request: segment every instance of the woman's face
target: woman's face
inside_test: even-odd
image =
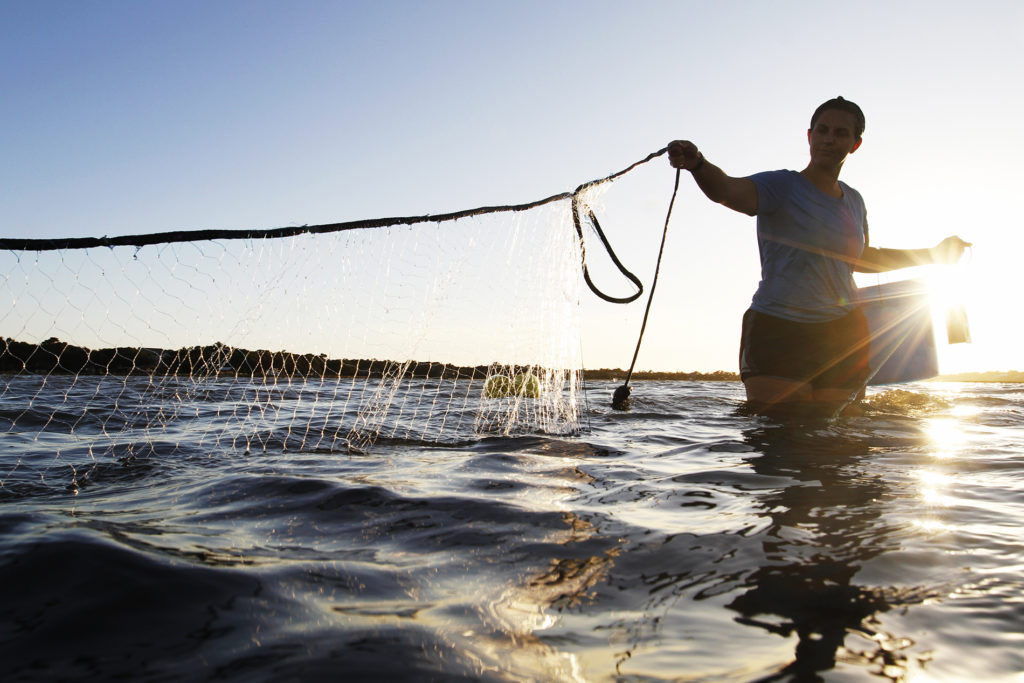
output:
[[[842,164],[846,157],[860,146],[861,140],[856,133],[856,117],[852,114],[841,110],[829,109],[822,112],[815,121],[813,126],[808,132],[808,139],[812,162],[819,162],[831,165]]]

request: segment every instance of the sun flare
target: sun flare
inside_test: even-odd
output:
[[[952,457],[957,454],[966,437],[957,420],[946,418],[930,420],[926,427],[926,431],[935,448],[933,453],[936,458],[944,459]]]
[[[944,374],[979,370],[987,365],[979,355],[981,349],[973,344],[972,325],[979,311],[970,289],[965,283],[961,267],[949,271],[942,270],[931,273],[927,280],[940,372]]]

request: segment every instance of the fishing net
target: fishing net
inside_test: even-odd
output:
[[[581,373],[580,303],[585,226],[600,227],[590,209],[603,183],[627,171],[527,205],[477,209],[450,214],[255,231],[206,231],[66,240],[0,240],[0,427],[7,447],[60,460],[68,444],[92,458],[128,458],[175,449],[182,441],[212,449],[363,452],[382,440],[453,443],[495,434],[534,432],[565,434],[579,430]]]

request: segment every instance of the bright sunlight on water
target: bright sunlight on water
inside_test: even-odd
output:
[[[48,389],[30,376],[3,379],[0,445],[0,585],[4,585],[0,672],[4,680],[422,680],[669,681],[831,680],[1020,681],[1024,616],[1024,387],[1015,384],[921,383],[870,392],[866,414],[827,422],[786,424],[743,413],[743,386],[733,382],[637,382],[630,412],[609,409],[614,383],[588,383],[584,431],[577,436],[481,435],[469,424],[458,443],[431,444],[386,438],[365,454],[295,445],[274,421],[285,413],[291,422],[324,402],[289,403],[289,386],[280,387],[281,413],[269,411],[243,427],[260,436],[249,450],[201,440],[206,422],[233,408],[242,394],[216,379],[155,438],[142,426],[127,429],[113,453],[96,451],[98,415],[85,413],[70,431],[60,416],[76,412],[66,392]],[[130,383],[111,398],[125,405],[134,396]],[[347,413],[323,429],[346,430]],[[337,395],[326,381],[315,390]]]

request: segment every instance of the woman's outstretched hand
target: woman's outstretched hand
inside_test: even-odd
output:
[[[943,240],[934,247],[931,248],[932,259],[934,263],[953,264],[959,261],[965,249],[972,246],[972,244],[963,240],[957,236],[950,236]]]

